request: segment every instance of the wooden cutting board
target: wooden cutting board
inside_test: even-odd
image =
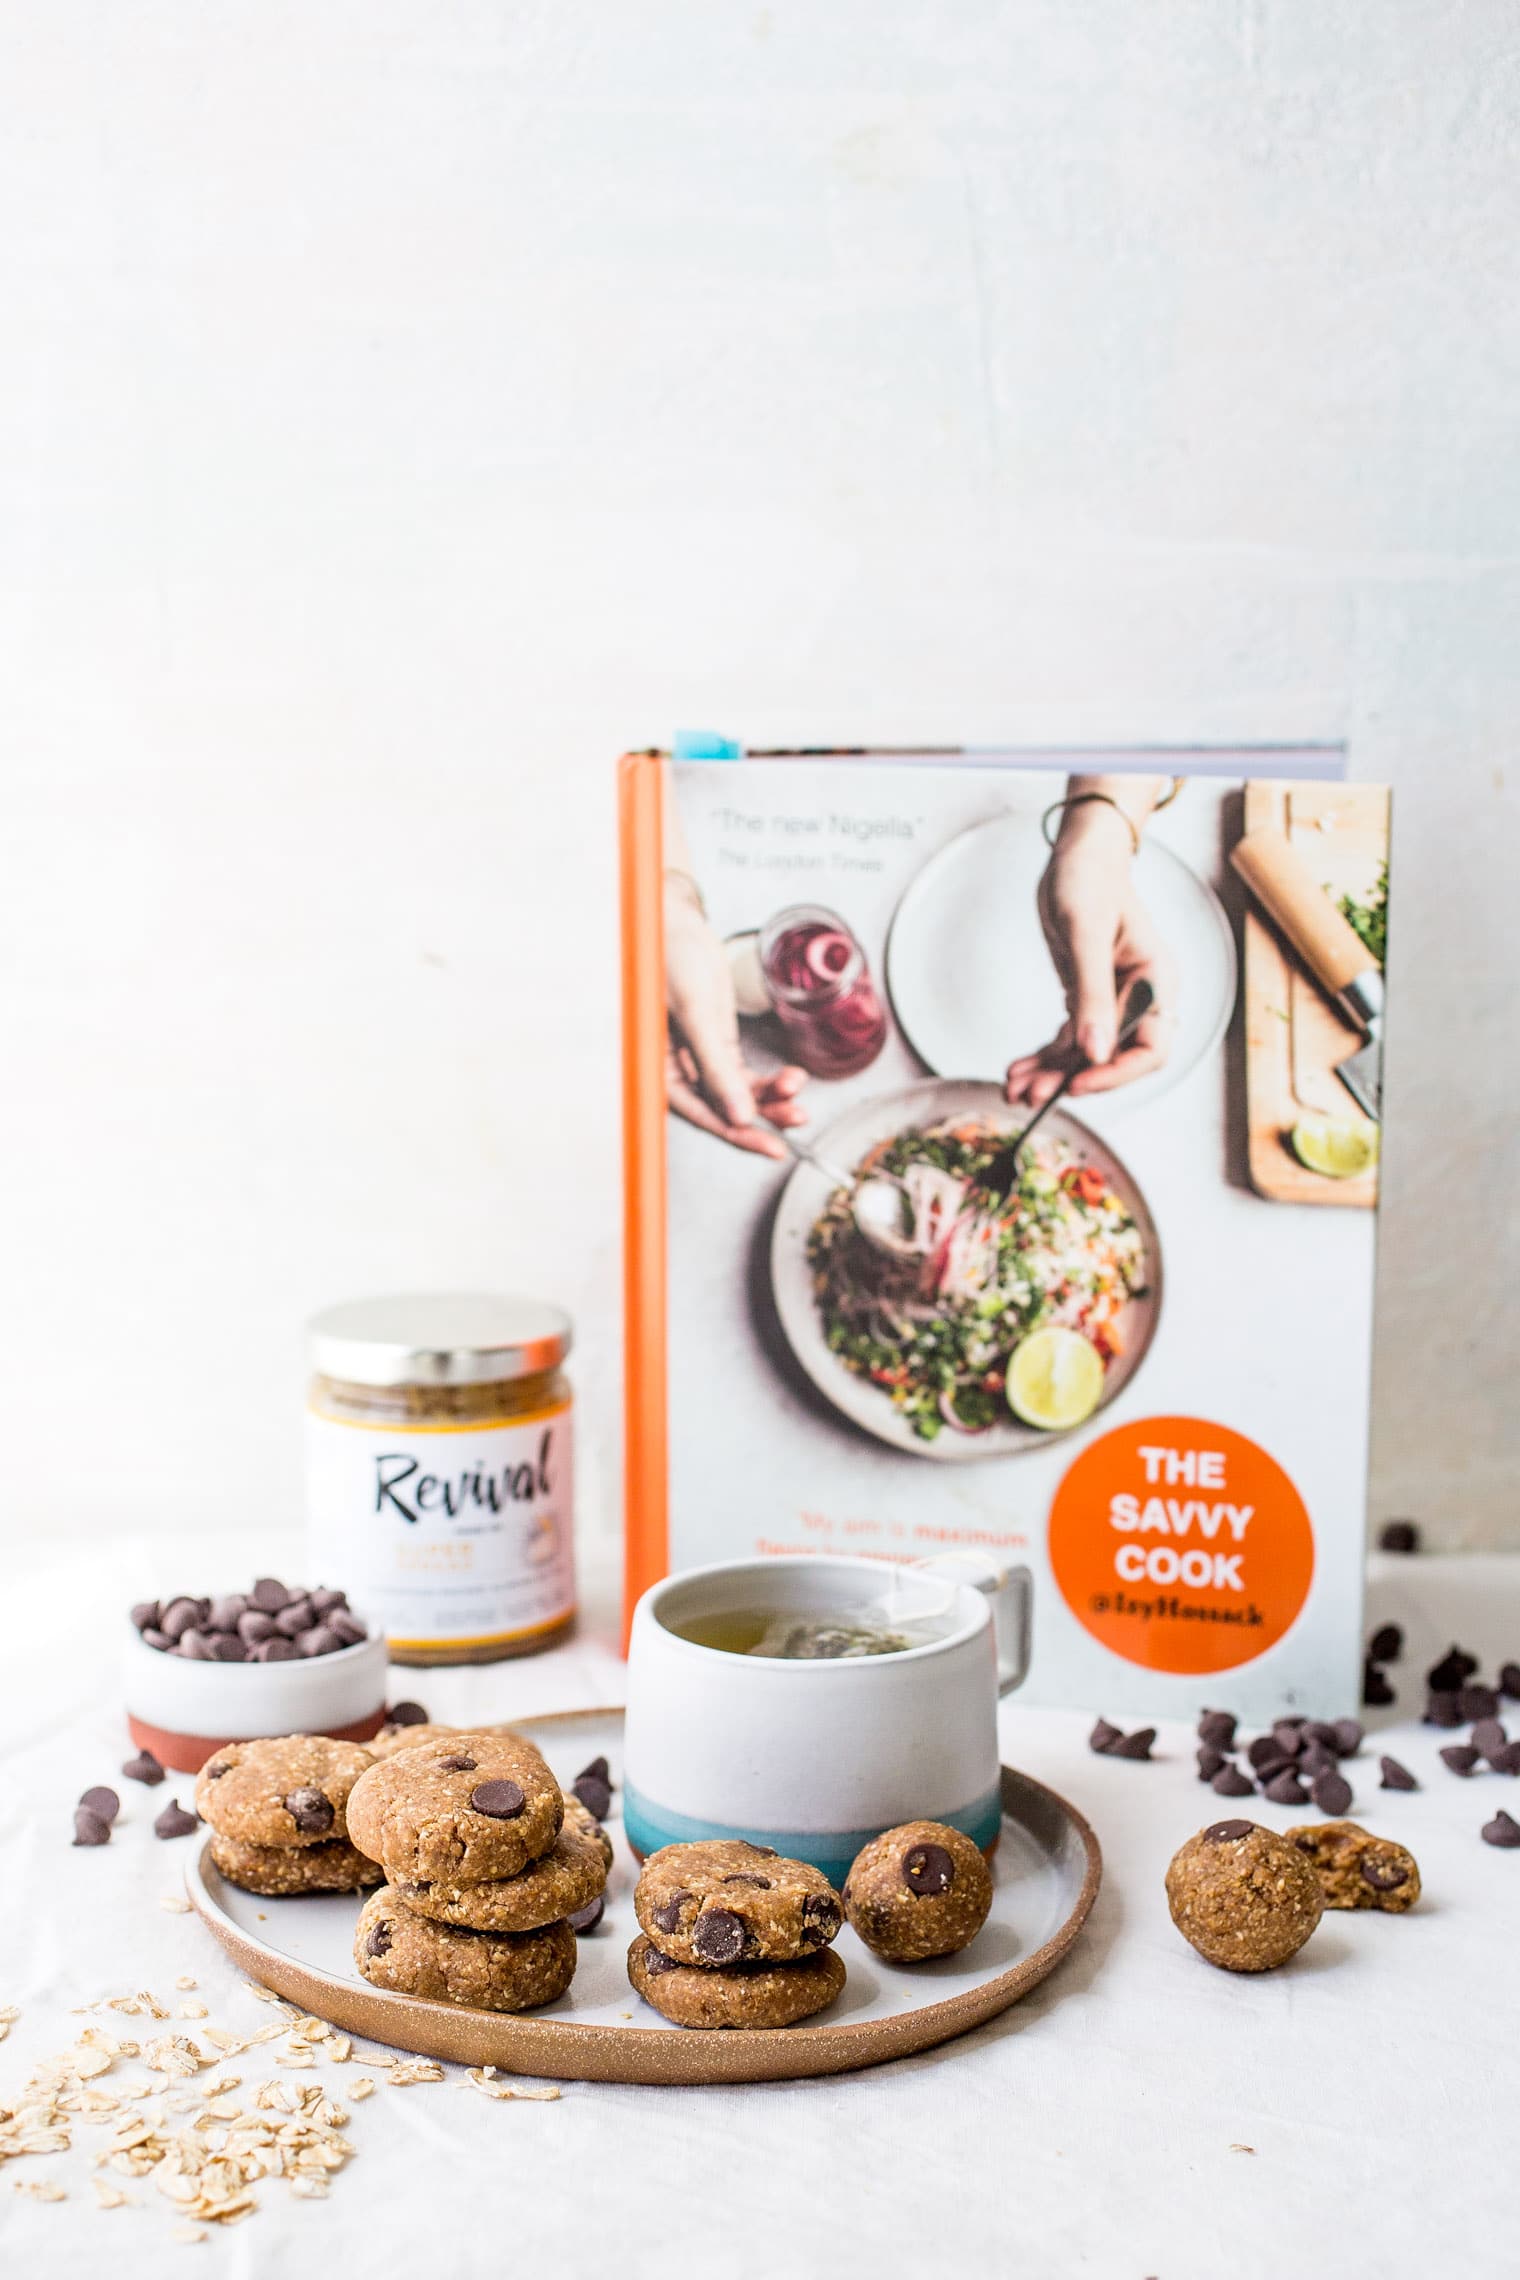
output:
[[[1253,1186],[1266,1198],[1286,1202],[1372,1208],[1377,1201],[1377,1168],[1350,1180],[1332,1180],[1300,1164],[1287,1138],[1299,1116],[1315,1112],[1367,1122],[1334,1071],[1361,1042],[1360,1032],[1340,1015],[1259,907],[1248,898],[1244,927],[1244,992],[1249,1173]],[[1387,853],[1389,802],[1385,788],[1333,783],[1249,783],[1244,793],[1245,830],[1282,830],[1333,903],[1348,892],[1364,898],[1375,884]]]

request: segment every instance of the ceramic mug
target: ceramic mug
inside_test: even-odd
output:
[[[998,1572],[977,1555],[950,1554],[945,1560],[896,1567],[874,1559],[812,1555],[720,1564],[669,1577],[646,1592],[635,1610],[630,1638],[624,1759],[624,1833],[640,1858],[672,1842],[739,1837],[814,1864],[838,1885],[864,1843],[910,1819],[933,1819],[961,1829],[985,1850],[996,1844],[1002,1822],[996,1712],[999,1697],[1021,1683],[1027,1663],[1029,1571]],[[743,1607],[803,1616],[870,1611],[895,1624],[935,1621],[938,1633],[902,1651],[841,1659],[787,1659],[714,1649],[681,1635],[681,1628]]]

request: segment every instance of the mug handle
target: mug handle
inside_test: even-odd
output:
[[[1003,1569],[981,1552],[969,1549],[928,1556],[912,1563],[917,1570],[946,1575],[980,1590],[991,1602],[997,1654],[998,1697],[1005,1697],[1021,1684],[1028,1671],[1032,1598],[1031,1570],[1023,1566]]]

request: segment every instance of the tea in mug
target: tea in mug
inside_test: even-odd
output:
[[[669,1624],[675,1634],[697,1645],[721,1652],[784,1659],[849,1659],[904,1652],[947,1634],[948,1623],[919,1619],[894,1625],[885,1609],[865,1608],[848,1612],[823,1612],[761,1608],[735,1608],[687,1618]]]

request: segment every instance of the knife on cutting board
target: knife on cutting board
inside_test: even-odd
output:
[[[1382,970],[1340,911],[1316,882],[1285,834],[1267,826],[1248,832],[1232,850],[1230,862],[1340,1013],[1363,1034],[1364,1043],[1334,1070],[1366,1116],[1381,1121],[1384,990]]]

